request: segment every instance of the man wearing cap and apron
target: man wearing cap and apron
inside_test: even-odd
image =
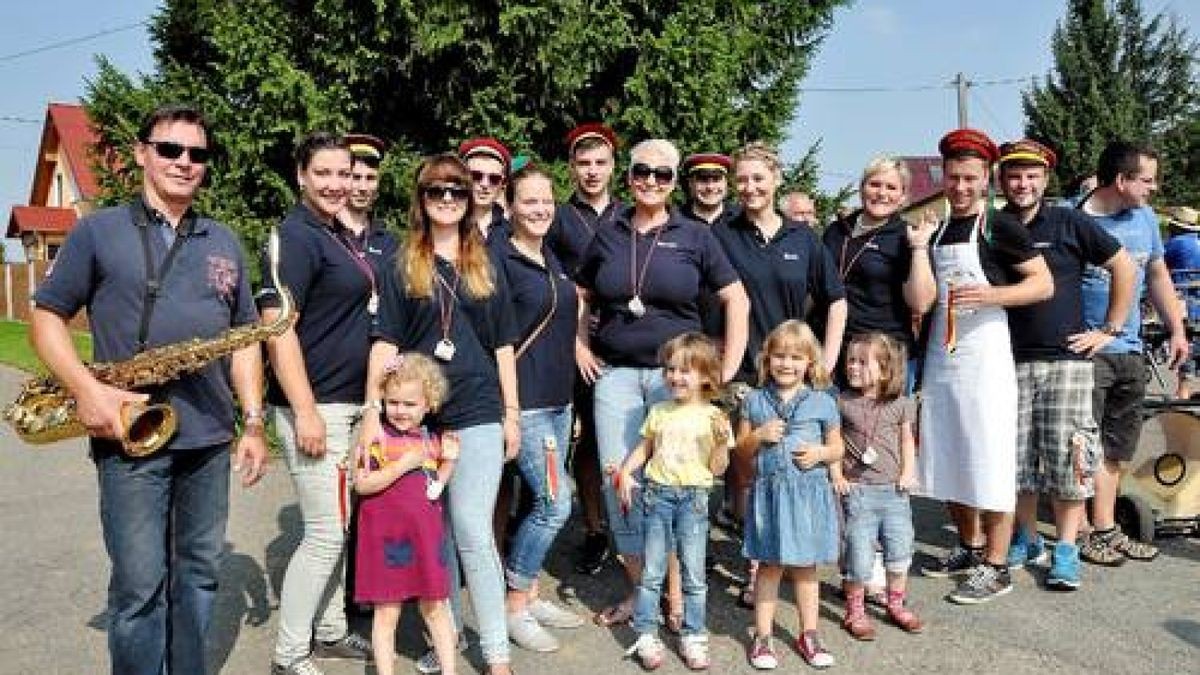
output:
[[[946,502],[961,539],[947,557],[921,570],[929,577],[966,576],[949,598],[964,605],[985,602],[1012,590],[1006,563],[1016,495],[1016,450],[1017,384],[1005,308],[1046,300],[1053,293],[1053,284],[1044,260],[1033,247],[1027,231],[1013,215],[989,211],[984,199],[990,177],[990,167],[999,154],[995,145],[983,132],[961,128],[944,136],[938,146],[943,158],[944,190],[950,213],[932,237],[930,262],[938,287],[926,349],[921,416],[920,479],[926,495]]]

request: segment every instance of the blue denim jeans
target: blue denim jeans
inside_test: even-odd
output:
[[[523,479],[534,495],[533,509],[522,522],[512,542],[508,560],[507,576],[510,587],[520,590],[528,590],[539,575],[546,555],[560,530],[569,518],[572,510],[570,481],[564,465],[572,427],[572,408],[568,405],[563,407],[521,411],[521,446],[517,460]],[[547,479],[546,438],[553,438],[557,449],[554,469],[558,478],[556,493],[551,494]]]
[[[648,482],[643,491],[642,500],[644,539],[644,566],[636,594],[633,628],[639,634],[655,632],[658,621],[662,586],[666,576],[669,553],[676,552],[680,562],[684,600],[683,635],[699,635],[705,633],[705,613],[707,592],[705,562],[709,528],[708,513],[709,487],[672,487]]]
[[[274,650],[274,662],[288,665],[308,655],[313,638],[326,642],[339,640],[347,634],[348,626],[344,608],[344,556],[348,513],[342,512],[347,484],[343,469],[353,443],[359,406],[348,403],[317,404],[326,428],[326,452],[320,457],[311,457],[298,448],[295,441],[295,414],[290,407],[272,408],[272,415],[281,443],[282,454],[295,488],[303,525],[303,536],[288,564],[280,591],[279,629]]]
[[[604,474],[603,483],[606,513],[617,553],[624,555],[642,555],[642,512],[636,506],[623,514],[613,480],[622,462],[641,439],[641,427],[652,406],[669,398],[660,368],[606,367],[596,382],[594,390],[594,408],[599,461]],[[642,480],[639,472],[637,479]]]
[[[457,550],[458,556],[449,555],[452,565],[451,603],[456,627],[461,633],[462,625],[461,580],[465,576],[480,637],[481,649],[486,663],[507,663],[509,659],[509,643],[506,624],[504,575],[492,528],[492,521],[504,459],[502,427],[499,423],[488,423],[456,430],[460,440],[461,454],[447,487],[448,538]]]
[[[845,554],[846,576],[851,582],[866,583],[871,579],[877,542],[881,545],[885,569],[892,573],[906,573],[911,563],[913,552],[914,531],[909,496],[892,484],[879,485],[853,484],[849,493],[844,497],[845,523]]]
[[[209,669],[204,650],[216,594],[227,519],[231,448],[226,444],[200,449],[161,452],[143,459],[132,459],[93,443],[93,457],[98,471],[100,519],[111,568],[108,592],[108,643],[114,675],[160,675],[164,673],[207,673]]]

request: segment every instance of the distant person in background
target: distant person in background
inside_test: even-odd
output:
[[[1115,523],[1115,503],[1122,470],[1135,453],[1141,433],[1143,399],[1147,377],[1141,336],[1142,316],[1139,303],[1135,301],[1121,326],[1106,325],[1111,276],[1102,268],[1088,267],[1083,276],[1083,309],[1086,328],[1101,329],[1116,335],[1095,357],[1093,412],[1100,429],[1105,459],[1097,467],[1091,515],[1093,530],[1081,546],[1080,557],[1094,564],[1117,565],[1128,559],[1147,561],[1157,556],[1158,548],[1126,536]],[[1136,265],[1135,299],[1147,294],[1169,334],[1169,366],[1175,368],[1188,353],[1188,345],[1177,298],[1163,255],[1158,218],[1148,204],[1157,187],[1158,155],[1150,146],[1124,141],[1113,141],[1101,152],[1096,173],[1100,185],[1078,207],[1097,221],[1103,229],[1120,241]]]
[[[384,157],[385,145],[381,139],[365,134],[349,134],[344,137],[353,158],[350,190],[347,196],[345,207],[339,217],[342,224],[352,233],[361,240],[368,228],[375,227],[383,229],[383,223],[372,219],[372,210],[379,193],[379,169]]]
[[[1197,210],[1190,207],[1182,206],[1166,210],[1170,238],[1164,248],[1164,259],[1183,304],[1186,325],[1192,334],[1200,327],[1200,225]],[[1192,381],[1197,375],[1196,359],[1200,356],[1200,338],[1192,340],[1191,358],[1185,359],[1178,374],[1176,393],[1176,398],[1185,399],[1192,396]]]
[[[806,225],[814,229],[819,229],[820,224],[817,220],[817,214],[814,202],[807,193],[798,191],[785,193],[780,199],[778,207],[781,212],[790,219]]]
[[[470,217],[489,247],[506,238],[510,228],[505,216],[504,193],[512,159],[511,153],[506,146],[492,138],[483,137],[470,139],[461,143],[457,152],[468,168],[473,195],[473,205]]]

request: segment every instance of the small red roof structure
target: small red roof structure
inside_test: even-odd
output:
[[[100,193],[99,184],[93,166],[96,161],[95,152],[99,139],[83,106],[67,103],[49,103],[47,109],[34,171],[28,206],[13,206],[5,236],[21,239],[29,260],[50,260],[79,216],[89,213]]]

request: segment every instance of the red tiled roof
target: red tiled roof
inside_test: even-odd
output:
[[[93,128],[84,108],[76,104],[50,103],[48,107],[48,115],[58,136],[61,151],[67,156],[74,181],[78,188],[84,201],[94,200],[99,194],[99,185],[91,166],[95,160],[92,155],[93,149],[99,143],[99,138]]]
[[[911,177],[908,199],[910,204],[919,203],[934,195],[942,193],[943,188],[942,159],[936,156],[926,156],[922,157],[904,157],[900,158],[906,165],[909,170]]]
[[[34,206],[13,206],[10,218],[6,236],[11,237],[18,237],[24,232],[65,233],[70,231],[77,219],[75,211],[70,208],[61,208]]]

